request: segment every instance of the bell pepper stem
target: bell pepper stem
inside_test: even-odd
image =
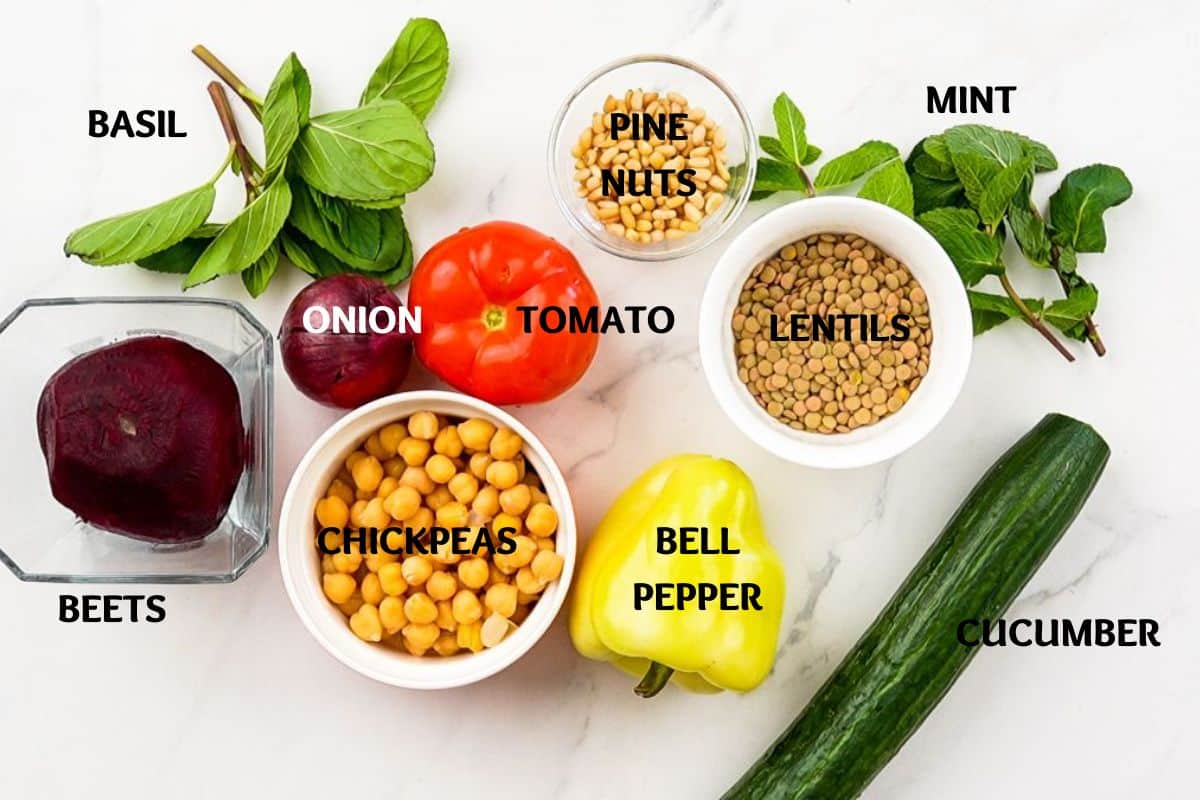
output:
[[[674,671],[673,669],[657,662],[652,661],[647,671],[639,684],[635,687],[635,692],[639,697],[649,698],[658,694],[668,683]]]

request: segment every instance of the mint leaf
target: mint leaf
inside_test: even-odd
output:
[[[817,188],[828,189],[850,184],[870,171],[899,156],[898,150],[892,145],[884,141],[871,140],[850,151],[839,156],[826,163],[819,172],[814,182]]]
[[[1083,321],[1085,317],[1095,312],[1098,301],[1098,291],[1094,285],[1085,282],[1072,288],[1067,297],[1051,303],[1041,314],[1042,319],[1073,339],[1084,342],[1087,338],[1087,329]]]
[[[241,273],[243,284],[251,296],[256,298],[264,292],[276,271],[279,258],[279,244],[273,241],[266,251],[248,268]]]
[[[795,191],[806,191],[806,185],[797,167],[791,164],[767,158],[759,158],[757,164],[757,168],[754,185],[754,192]]]
[[[870,175],[858,193],[859,197],[876,201],[889,206],[911,217],[914,209],[913,187],[903,163],[898,160],[893,160]]]
[[[444,31],[434,19],[415,18],[409,20],[390,49],[372,75],[360,99],[360,106],[365,106],[378,100],[391,100],[403,102],[422,121],[432,109],[446,82],[449,64],[449,49]]]
[[[190,288],[225,274],[239,273],[249,267],[267,251],[286,221],[293,197],[287,182],[282,176],[275,180],[231,221],[222,230],[210,243],[186,277],[182,288]]]
[[[945,181],[956,180],[957,175],[952,165],[942,162],[923,152],[918,152],[912,160],[912,170],[931,179]]]
[[[1024,255],[1033,264],[1045,268],[1050,266],[1051,244],[1046,226],[1041,216],[1029,208],[1014,203],[1008,210],[1006,217],[1008,230],[1012,233]]]
[[[803,115],[795,104],[786,93],[780,93],[773,104],[773,114],[779,139],[783,150],[787,155],[787,159],[781,159],[797,164],[802,162],[807,150],[807,142],[805,128],[806,124]]]
[[[962,185],[956,180],[951,182],[934,180],[913,172],[910,177],[912,183],[914,196],[914,214],[921,214],[934,209],[946,207],[955,207],[965,205],[966,201]]]
[[[791,158],[784,148],[779,139],[769,136],[759,135],[759,146],[762,151],[772,158],[784,162],[790,162]]]
[[[1020,142],[1014,134],[982,125],[972,124],[952,127],[942,135],[951,160],[968,199],[973,206],[978,206],[984,190],[994,177],[1003,169],[1023,157],[1024,151]]]
[[[967,290],[967,294],[972,316],[973,333],[977,336],[1009,320],[1023,317],[1021,311],[1008,296]],[[1036,313],[1042,309],[1043,302],[1035,298],[1021,298],[1030,310]]]
[[[1126,201],[1132,195],[1132,187],[1127,177],[1119,168],[1103,164],[1096,164],[1071,171],[1065,176],[1059,188],[1050,198],[1049,215],[1053,241],[1059,245],[1068,246],[1077,252],[1103,252],[1106,246],[1106,233],[1102,218],[1105,211]]]
[[[1013,133],[1021,144],[1024,154],[1033,158],[1034,166],[1037,172],[1055,171],[1058,167],[1057,159],[1047,146],[1022,134]]]
[[[919,148],[932,158],[946,165],[952,165],[950,153],[944,139],[941,135],[934,135],[925,138],[919,145]]]
[[[1073,274],[1077,271],[1078,260],[1076,252],[1068,246],[1060,246],[1057,265],[1060,273]]]
[[[991,236],[978,229],[979,219],[975,212],[969,209],[951,208],[940,208],[920,214],[917,220],[938,241],[955,265],[965,285],[972,286],[988,275],[998,275],[1004,272],[1002,257],[1002,243],[998,237]]]
[[[987,184],[980,197],[978,207],[981,220],[989,228],[994,228],[1000,221],[1026,178],[1033,179],[1033,157],[1026,156],[1000,170]]]
[[[804,159],[802,160],[801,164],[805,166],[812,164],[820,158],[822,154],[822,149],[814,145],[810,144],[807,147]]]
[[[311,98],[311,86],[308,74],[293,52],[285,60],[273,80],[263,105],[262,120],[266,153],[265,178],[270,181],[284,166],[290,152],[303,127],[308,124]]]
[[[212,210],[215,198],[215,189],[211,182],[158,204],[139,210],[97,221],[82,227],[70,234],[64,245],[66,256],[75,255],[91,265],[106,266],[135,262],[178,243],[203,224]]]

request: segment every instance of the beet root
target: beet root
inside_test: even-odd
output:
[[[155,335],[133,338],[91,351],[68,362],[49,379],[39,400],[37,412],[39,439],[47,465],[53,497],[95,527],[138,539],[156,542],[186,542],[201,539],[217,528],[227,511],[244,467],[246,446],[237,388],[229,372],[209,355],[180,340]]]

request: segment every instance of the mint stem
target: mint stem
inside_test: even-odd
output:
[[[261,120],[263,100],[254,92],[231,70],[202,45],[197,45],[192,50],[193,54],[207,66],[244,101],[256,119]]]
[[[1103,357],[1107,352],[1106,347],[1101,339],[1091,314],[1083,316],[1083,320],[1089,342],[1098,356]],[[1060,250],[1057,246],[1053,246],[1051,252],[1051,265],[1058,277],[1065,296],[1069,296],[1070,286],[1066,276],[1059,267]]]
[[[1041,334],[1069,362],[1074,362],[1074,357],[1041,320],[1026,305],[1011,283],[1006,274],[1001,273],[999,279],[1006,293],[1019,310],[1027,323]]]
[[[253,162],[243,143],[239,130],[223,86],[214,80],[208,84],[208,92],[212,100],[230,146],[238,159],[246,192],[247,204],[252,200],[257,192],[257,188],[254,181]]]

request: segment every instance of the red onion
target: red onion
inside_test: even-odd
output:
[[[406,376],[411,362],[412,340],[401,300],[382,283],[357,275],[342,274],[318,280],[301,291],[289,305],[280,328],[279,339],[284,368],[298,389],[317,402],[344,408],[352,408],[396,391]]]

